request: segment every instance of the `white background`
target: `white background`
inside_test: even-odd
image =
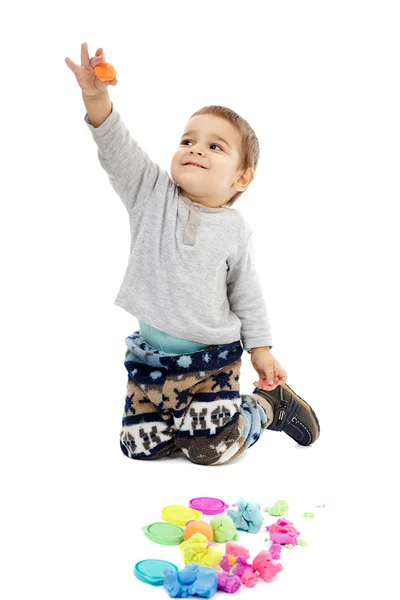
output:
[[[243,598],[321,598],[390,586],[389,547],[396,545],[397,502],[389,483],[398,479],[398,297],[399,113],[399,4],[393,1],[182,1],[160,2],[25,2],[2,9],[1,148],[1,473],[1,597],[10,600],[26,598],[56,599],[167,598],[166,592],[137,581],[132,574],[135,561],[159,556],[182,566],[177,548],[160,547],[145,540],[140,527],[158,519],[163,505],[183,504],[196,495],[218,496],[231,505],[241,496],[267,505],[285,497],[292,508],[290,516],[311,545],[285,552],[285,568],[274,583],[239,592]],[[126,269],[130,245],[128,214],[98,163],[96,146],[83,119],[85,111],[79,86],[65,62],[66,56],[79,63],[81,42],[88,42],[90,57],[100,46],[117,70],[118,85],[110,90],[111,99],[131,132],[153,159],[167,169],[186,121],[194,111],[208,104],[225,104],[247,119],[260,139],[261,155],[254,182],[235,205],[253,227],[257,263],[272,325],[273,353],[288,373],[288,384],[313,406],[321,421],[322,435],[314,447],[300,448],[286,435],[267,431],[256,446],[234,463],[219,468],[199,467],[180,457],[149,464],[128,460],[119,450],[119,431],[126,391],[125,338],[137,329],[137,319],[113,304]],[[243,355],[242,392],[251,392],[256,375],[247,355]],[[311,523],[298,515],[323,502],[327,506]],[[262,537],[253,539],[254,549],[263,549]]]

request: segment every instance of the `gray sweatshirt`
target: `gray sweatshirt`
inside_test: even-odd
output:
[[[144,322],[171,335],[205,344],[223,344],[241,340],[245,348],[273,345],[265,302],[255,267],[252,243],[252,230],[240,212],[233,208],[210,208],[194,202],[182,195],[180,188],[165,170],[151,160],[147,154],[131,136],[120,115],[112,103],[112,112],[98,128],[92,127],[86,112],[84,119],[98,148],[99,163],[107,174],[110,182],[128,212],[130,223],[130,251],[128,264],[121,286],[114,303]]]

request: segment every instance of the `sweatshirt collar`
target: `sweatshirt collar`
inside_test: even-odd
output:
[[[218,208],[207,207],[199,203],[192,201],[182,194],[180,190],[178,189],[179,196],[189,207],[192,206],[199,206],[203,211],[208,212],[224,212],[228,210],[227,206],[226,208],[222,207]]]

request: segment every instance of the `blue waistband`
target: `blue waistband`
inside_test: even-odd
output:
[[[243,347],[240,340],[227,344],[215,345],[211,345],[199,350],[190,353],[174,354],[169,354],[149,346],[140,335],[140,331],[136,331],[124,340],[128,349],[125,360],[125,366],[128,363],[144,363],[155,367],[167,369],[169,374],[175,374],[186,373],[192,371],[204,371],[217,370],[226,366],[238,360],[243,355]]]

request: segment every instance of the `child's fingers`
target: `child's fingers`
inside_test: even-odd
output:
[[[105,57],[104,51],[103,48],[98,48],[95,54],[94,60],[95,59],[97,60],[98,58],[101,59],[100,62],[106,62]],[[96,64],[98,64],[97,62]]]
[[[81,46],[81,66],[89,66],[90,63],[88,49],[87,43],[82,43]]]
[[[254,386],[267,391],[273,391],[279,384],[279,382],[276,382],[272,384],[267,384],[265,380],[261,380],[253,382]]]
[[[90,59],[90,64],[93,68],[94,67],[99,64],[106,62],[105,59],[104,55],[100,55]]]
[[[79,68],[79,65],[78,65],[72,61],[68,56],[67,58],[66,56],[65,61],[67,65],[71,70],[74,74],[76,73]]]

